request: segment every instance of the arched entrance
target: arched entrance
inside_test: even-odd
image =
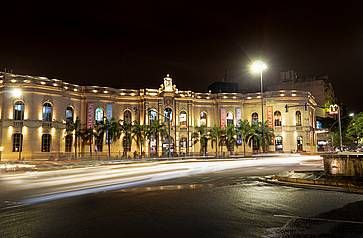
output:
[[[275,139],[275,151],[279,151],[277,152],[283,151],[283,140],[282,136],[276,136]]]
[[[302,136],[298,136],[297,139],[297,151],[299,152],[303,151],[303,140]]]
[[[180,140],[179,144],[180,152],[181,155],[185,155],[187,151],[187,139],[186,137],[182,137]]]
[[[170,153],[173,154],[174,150],[174,141],[173,137],[166,136],[163,141],[162,148],[163,155],[166,156],[169,154],[169,144],[170,144]],[[170,143],[169,143],[169,139],[170,139]]]

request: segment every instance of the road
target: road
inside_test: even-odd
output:
[[[143,237],[147,236],[206,237],[313,237],[317,236],[334,237],[362,237],[363,232],[363,196],[329,191],[314,190],[272,185],[259,181],[257,177],[291,169],[303,169],[308,170],[321,168],[321,163],[309,157],[279,158],[272,158],[252,160],[170,163],[157,163],[141,165],[116,165],[92,168],[2,176],[0,185],[3,204],[0,213],[0,237]]]

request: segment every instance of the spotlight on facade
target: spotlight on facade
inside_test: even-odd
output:
[[[22,96],[22,91],[18,88],[16,88],[12,90],[11,93],[12,96],[18,98]]]
[[[266,70],[267,68],[267,66],[263,61],[257,60],[255,61],[250,65],[250,69],[252,73],[260,73]]]
[[[350,113],[349,115],[350,117],[354,117],[354,113]]]

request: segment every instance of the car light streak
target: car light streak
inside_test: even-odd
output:
[[[28,173],[13,175],[2,175],[0,179],[0,185],[4,188],[2,193],[19,194],[17,200],[24,204],[32,204],[88,194],[121,189],[142,186],[155,182],[193,175],[220,171],[245,167],[261,167],[292,165],[301,165],[303,161],[322,160],[317,156],[300,156],[296,157],[272,157],[248,160],[244,159],[234,160],[198,160],[175,162],[156,162],[134,165],[136,164],[117,164],[86,168],[80,168],[52,171]]]

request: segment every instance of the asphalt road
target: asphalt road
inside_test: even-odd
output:
[[[0,213],[0,237],[363,237],[363,199],[362,195],[272,185],[259,181],[258,177],[286,170],[297,169],[311,170],[321,168],[321,162],[307,158],[292,158],[288,161],[280,157],[260,160],[250,161],[179,163],[165,163],[131,168],[118,165],[92,169],[48,172],[24,175],[2,176],[0,183],[1,195],[4,199]]]

